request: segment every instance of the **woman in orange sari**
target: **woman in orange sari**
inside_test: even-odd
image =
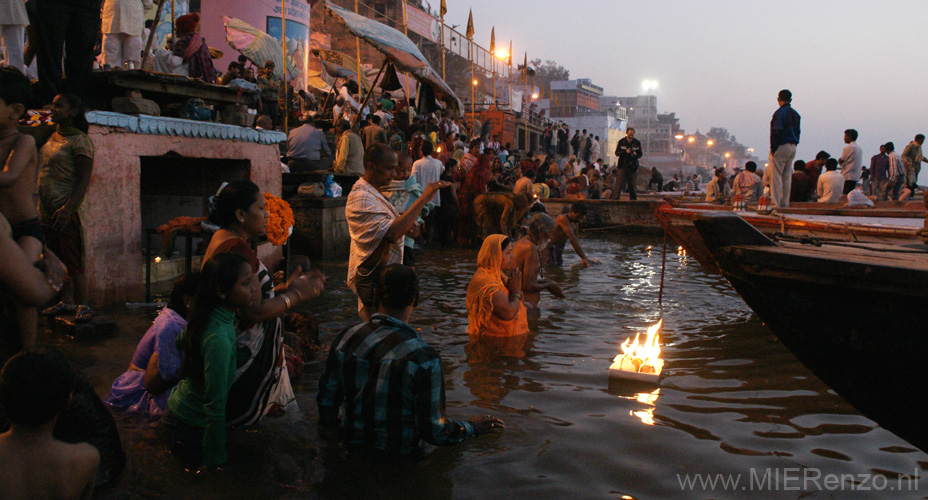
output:
[[[467,290],[468,332],[471,337],[509,337],[523,335],[529,333],[526,310],[522,300],[522,278],[519,269],[513,266],[512,241],[506,236],[495,234],[487,237],[483,243],[477,259],[478,268],[471,280]]]

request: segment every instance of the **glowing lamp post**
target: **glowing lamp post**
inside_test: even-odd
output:
[[[652,90],[657,89],[658,83],[656,80],[645,80],[643,83],[643,87],[648,93],[648,105],[646,109],[647,119],[646,155],[647,161],[647,165],[650,169],[650,149],[651,117],[651,100]]]

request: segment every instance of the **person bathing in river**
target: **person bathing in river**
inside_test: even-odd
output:
[[[157,417],[162,415],[167,406],[167,401],[171,388],[178,382],[181,365],[181,355],[176,345],[176,340],[187,325],[188,310],[197,291],[197,283],[198,277],[188,274],[179,279],[173,286],[167,306],[163,308],[138,344],[131,360],[128,371],[119,376],[113,384],[110,393],[102,400],[112,408]]]
[[[388,185],[395,178],[398,162],[397,153],[385,144],[377,143],[366,148],[364,157],[365,173],[354,185],[348,196],[345,211],[351,241],[350,246],[347,285],[359,299],[358,309],[360,318],[367,320],[375,310],[373,299],[373,284],[377,269],[382,265],[403,262],[404,236],[414,228],[425,206],[439,190],[451,184],[442,180],[425,186],[421,195],[400,215],[396,209],[382,194],[380,190]]]
[[[413,205],[423,192],[422,187],[415,177],[410,174],[413,166],[412,158],[406,152],[397,152],[398,162],[393,180],[387,185],[379,189],[381,193],[394,207],[398,213],[402,214]],[[425,204],[420,216],[413,227],[404,237],[403,264],[415,268],[415,239],[421,235],[421,226],[424,222],[423,218],[427,217],[434,206],[431,202]],[[431,147],[426,144],[426,148]]]
[[[471,337],[508,337],[528,334],[527,311],[523,301],[521,270],[514,265],[513,246],[510,238],[497,234],[486,237],[478,254],[477,269],[467,288],[466,301],[468,316],[468,332]]]
[[[268,214],[265,207],[266,201],[258,186],[248,180],[238,180],[222,185],[209,204],[210,221],[221,228],[211,238],[204,257],[204,266],[215,256],[225,253],[238,253],[248,260],[260,284],[257,297],[252,305],[235,311],[239,320],[235,324],[238,349],[236,381],[232,388],[227,406],[227,418],[231,425],[251,425],[258,422],[265,414],[274,415],[296,403],[283,354],[283,329],[280,317],[294,306],[318,295],[324,288],[324,276],[317,271],[307,271],[297,268],[286,283],[275,286],[271,274],[252,249],[250,241],[266,234]]]
[[[551,281],[538,279],[538,275],[541,268],[541,251],[548,244],[555,229],[555,220],[548,215],[540,212],[532,217],[528,226],[528,234],[516,242],[513,246],[513,256],[515,268],[520,270],[522,277],[522,291],[524,295],[524,302],[529,311],[537,310],[541,292],[546,290],[558,298],[564,298],[565,295],[559,285]]]
[[[376,312],[368,321],[346,329],[334,339],[319,385],[317,401],[321,426],[340,429],[345,445],[363,450],[376,450],[390,454],[407,455],[418,452],[422,440],[437,445],[452,445],[488,432],[502,430],[504,422],[488,415],[474,417],[465,422],[453,420],[443,415],[444,385],[440,358],[437,351],[423,341],[415,329],[407,323],[418,300],[418,279],[412,268],[398,264],[389,264],[378,269],[374,285]],[[344,405],[344,422],[339,417],[339,410]]]
[[[589,261],[579,242],[572,228],[571,223],[578,223],[587,213],[586,206],[581,203],[575,203],[567,214],[559,215],[555,220],[555,230],[550,243],[547,247],[545,255],[545,263],[553,264],[559,266],[563,265],[563,251],[567,241],[569,240],[573,248],[581,258],[581,262],[584,268],[589,266]]]
[[[213,467],[228,463],[226,448],[226,406],[236,373],[236,335],[234,325],[236,310],[252,307],[259,296],[259,281],[248,259],[239,253],[225,252],[214,256],[204,264],[196,297],[193,302],[186,329],[177,342],[184,352],[182,371],[183,379],[171,392],[168,401],[169,413],[164,416],[165,423],[173,432],[172,443],[174,451],[189,465]]]
[[[17,354],[6,363],[0,376],[0,413],[5,413],[10,422],[10,430],[0,435],[0,499],[75,499],[88,500],[92,497],[101,456],[95,447],[85,442],[71,444],[55,438],[53,432],[59,417],[71,403],[76,378],[63,354],[53,350],[48,351],[31,349]]]

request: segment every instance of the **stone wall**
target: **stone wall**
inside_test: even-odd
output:
[[[293,234],[290,241],[292,254],[300,254],[307,255],[310,259],[343,262],[347,262],[349,255],[350,237],[345,212],[347,196],[336,198],[296,198],[288,200],[294,213],[295,225]]]
[[[587,215],[585,220],[581,222],[581,226],[586,228],[613,227],[617,230],[640,232],[661,232],[662,230],[655,214],[656,208],[664,202],[658,198],[652,198],[633,201],[623,200],[582,200],[587,208]],[[547,213],[554,217],[566,212],[572,204],[580,202],[575,200],[557,199],[542,199],[541,202],[545,205]]]
[[[144,292],[143,271],[144,267],[141,195],[141,157],[165,157],[167,162],[173,157],[213,159],[246,160],[250,163],[246,177],[260,186],[262,190],[279,195],[281,188],[281,175],[277,145],[267,145],[229,140],[194,138],[129,133],[122,129],[92,125],[89,132],[95,151],[94,167],[90,185],[82,207],[84,232],[85,264],[87,274],[89,302],[93,305],[142,300]],[[173,179],[165,178],[163,182],[169,186]]]

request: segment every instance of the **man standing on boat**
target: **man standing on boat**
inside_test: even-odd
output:
[[[914,192],[917,181],[917,177],[920,171],[922,162],[928,163],[928,159],[925,158],[922,151],[922,146],[925,140],[925,135],[919,133],[905,148],[902,155],[902,160],[905,167],[906,177],[906,183],[910,190]]]
[[[845,180],[843,192],[847,194],[854,190],[861,177],[863,152],[862,148],[856,144],[858,133],[855,129],[846,129],[844,136],[844,141],[847,145],[844,149],[841,158],[837,161],[841,167],[841,173]]]
[[[779,91],[777,100],[779,105],[778,109],[774,114],[771,122],[770,139],[771,143],[769,167],[765,172],[765,184],[770,186],[772,202],[775,207],[788,207],[791,185],[792,166],[800,136],[800,115],[790,107],[792,95],[788,89]]]

